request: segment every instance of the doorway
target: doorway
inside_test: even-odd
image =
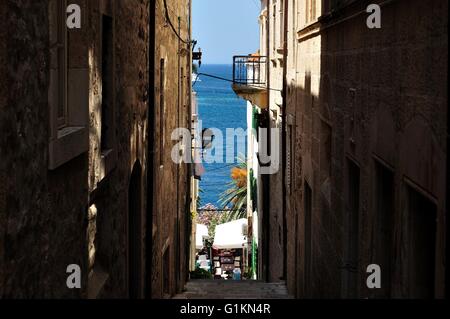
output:
[[[142,199],[141,176],[142,170],[139,161],[134,166],[130,180],[128,198],[128,281],[129,299],[138,299],[143,297],[143,286],[142,245],[142,210],[141,197]]]
[[[437,208],[435,203],[421,193],[411,187],[408,187],[408,206],[407,210],[409,227],[408,246],[408,269],[409,273],[408,277],[409,297],[416,299],[425,299],[434,298],[435,283],[436,231],[436,224]]]

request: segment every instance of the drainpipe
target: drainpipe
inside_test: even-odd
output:
[[[283,89],[281,93],[282,98],[281,115],[281,142],[282,152],[281,156],[282,170],[283,217],[283,280],[286,280],[287,270],[287,197],[286,182],[287,152],[286,139],[287,125],[286,121],[287,117],[286,110],[287,112],[287,55],[288,47],[287,43],[288,29],[289,1],[284,0],[283,16],[284,18],[283,25],[284,23],[283,36]]]
[[[155,24],[156,12],[155,1],[150,1],[149,10],[149,31],[148,78],[149,84],[148,89],[147,112],[147,137],[148,141],[147,148],[147,178],[146,207],[146,231],[145,242],[146,250],[145,256],[146,263],[144,296],[149,299],[152,297],[152,277],[153,236],[153,214],[154,192],[154,155],[155,113],[155,73],[154,75],[155,65],[156,35],[156,22]]]

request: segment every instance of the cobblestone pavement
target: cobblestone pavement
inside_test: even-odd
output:
[[[284,282],[276,283],[267,283],[259,281],[253,281],[249,280],[241,281],[211,280],[192,280],[186,284],[186,291],[174,297],[174,299],[293,299],[288,293],[287,288]]]

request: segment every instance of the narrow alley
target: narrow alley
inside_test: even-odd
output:
[[[258,281],[222,281],[200,280],[193,280],[188,282],[185,289],[186,291],[175,296],[174,299],[292,299],[293,297],[289,295],[286,285],[282,282],[278,283],[270,283]]]
[[[413,299],[443,299],[449,296],[449,251],[450,110],[448,103],[448,0],[0,0],[0,299]]]

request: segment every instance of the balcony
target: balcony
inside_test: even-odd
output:
[[[246,56],[233,56],[233,83],[232,87],[235,93],[242,98],[250,102],[254,105],[264,109],[268,107],[267,80],[266,72],[267,62],[267,56],[260,56],[258,53]]]

